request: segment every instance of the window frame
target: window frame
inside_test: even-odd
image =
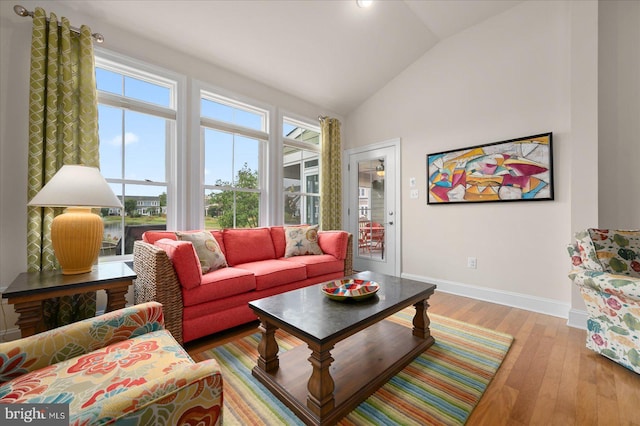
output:
[[[190,150],[199,154],[190,158],[191,182],[197,183],[190,186],[190,199],[195,201],[191,204],[196,206],[190,213],[191,224],[195,225],[195,229],[205,229],[204,216],[204,194],[207,189],[218,190],[238,190],[238,188],[217,187],[213,185],[206,185],[204,177],[204,160],[205,154],[203,126],[216,131],[220,131],[247,137],[259,141],[258,176],[259,190],[242,190],[238,192],[254,192],[259,193],[259,221],[258,226],[268,226],[271,222],[269,199],[271,184],[269,170],[271,170],[271,150],[275,142],[273,120],[275,113],[275,107],[250,98],[245,97],[213,85],[197,80],[193,80],[191,96],[192,113],[191,122],[191,134],[198,136],[190,138]],[[202,97],[228,106],[266,115],[263,122],[265,130],[261,131],[224,121],[202,116],[201,103]]]
[[[316,130],[321,133],[318,121],[272,104],[263,102],[224,88],[196,79],[189,75],[183,74],[96,46],[95,53],[97,66],[145,81],[164,84],[175,84],[175,141],[166,147],[165,175],[167,191],[167,230],[204,229],[204,163],[201,159],[205,153],[201,131],[201,95],[203,91],[214,96],[214,101],[226,100],[239,104],[249,111],[266,112],[264,132],[257,131],[207,117],[202,118],[208,127],[214,127],[218,130],[234,132],[239,126],[243,135],[261,140],[259,157],[260,207],[260,226],[284,225],[283,150],[285,145],[294,145],[305,150],[313,150],[316,145],[285,138],[283,132],[285,120]],[[124,101],[118,100],[119,96],[106,92],[100,92],[98,103],[119,108],[134,105],[133,111],[166,117],[165,107],[129,98]],[[103,257],[99,261],[120,260],[129,260],[131,255]],[[316,147],[319,154],[318,174],[320,175],[322,140]],[[154,185],[154,183],[128,182],[123,183]]]
[[[186,104],[186,77],[180,74],[96,46],[95,51],[95,67],[169,88],[171,95],[169,108],[159,105],[128,97],[98,90],[97,95],[98,104],[139,113],[146,114],[165,119],[173,120],[175,128],[173,140],[167,138],[165,149],[165,182],[150,182],[127,179],[106,178],[107,182],[114,184],[154,186],[160,185],[166,186],[167,194],[167,212],[166,223],[167,229],[178,229],[185,226],[186,198],[185,191],[180,189],[186,188],[185,168],[180,166],[186,157]],[[133,258],[132,253],[123,255],[103,256],[99,258],[99,262],[120,261],[127,261]]]
[[[279,133],[281,142],[280,145],[279,168],[282,174],[276,186],[280,194],[280,199],[279,203],[281,211],[279,215],[282,224],[284,224],[284,201],[286,196],[290,194],[296,194],[305,197],[316,197],[320,206],[320,184],[321,180],[322,140],[321,128],[319,123],[290,112],[281,111],[279,115],[279,122],[281,127]],[[285,190],[283,185],[284,163],[284,150],[285,146],[296,148],[305,151],[316,152],[318,155],[318,163],[317,167],[318,181],[318,193],[311,193],[306,191],[306,180],[309,174],[305,173],[304,160],[304,156],[301,162],[300,177],[301,183],[301,191],[292,193]],[[296,126],[310,129],[318,133],[319,141],[317,145],[315,144],[285,137],[283,129],[285,121]],[[306,214],[305,210],[306,202],[305,205],[300,207],[300,211],[301,215]],[[319,216],[318,222],[321,221]],[[317,215],[320,216],[320,211]],[[303,186],[305,190],[302,190]]]

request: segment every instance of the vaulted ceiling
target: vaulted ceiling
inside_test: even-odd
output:
[[[439,42],[514,6],[524,0],[374,0],[372,7],[364,9],[358,7],[355,0],[217,0],[201,1],[95,0],[89,1],[63,0],[59,2],[70,9],[157,42],[192,55],[343,115],[350,112]]]

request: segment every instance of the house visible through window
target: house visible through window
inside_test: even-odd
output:
[[[284,225],[301,224],[318,224],[320,209],[320,189],[319,185],[320,171],[319,167],[320,157],[320,128],[307,124],[285,117],[283,121],[283,179],[284,201]]]
[[[96,78],[98,93],[100,152],[100,171],[123,203],[123,208],[100,209],[105,228],[100,260],[108,260],[109,256],[132,256],[134,240],[141,239],[143,231],[153,230],[245,228],[281,224],[319,224],[320,145],[320,129],[313,121],[280,115],[276,106],[264,104],[191,79],[192,90],[186,91],[188,77],[99,49],[96,53]]]

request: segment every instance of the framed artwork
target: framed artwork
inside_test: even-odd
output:
[[[538,201],[554,199],[553,182],[553,165],[552,132],[542,134],[431,154],[427,154],[427,173],[428,189],[427,204],[438,204],[517,201]]]

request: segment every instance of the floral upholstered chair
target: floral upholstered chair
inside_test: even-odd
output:
[[[568,247],[574,269],[568,275],[580,288],[589,316],[587,323],[587,348],[605,356],[635,372],[640,374],[640,231],[632,231],[589,229],[576,233],[574,243]]]
[[[186,424],[217,425],[222,423],[222,379],[218,364],[213,359],[195,363],[164,327],[162,305],[156,302],[149,302],[109,313],[11,342],[0,344],[0,403],[57,403],[69,405],[70,425],[124,424],[131,425],[181,425]]]

